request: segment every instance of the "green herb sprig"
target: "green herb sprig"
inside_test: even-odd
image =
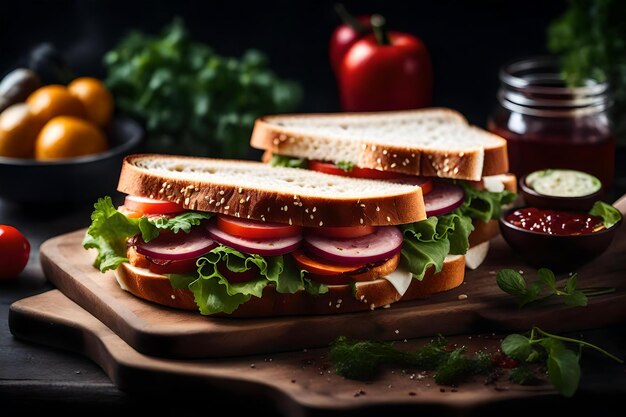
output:
[[[518,300],[520,308],[528,304],[540,302],[552,297],[562,297],[564,303],[569,306],[586,306],[588,303],[588,297],[607,294],[615,292],[615,288],[596,287],[592,288],[584,288],[578,289],[577,284],[577,274],[575,273],[569,276],[566,281],[564,286],[559,287],[554,273],[550,269],[544,268],[538,269],[538,277],[528,285],[520,273],[511,269],[504,269],[497,272],[496,277],[497,283],[501,290],[516,297]]]
[[[591,348],[619,363],[624,363],[624,361],[597,346],[582,340],[551,334],[537,327],[533,327],[528,336],[520,334],[511,334],[502,341],[501,347],[504,354],[523,363],[523,364],[543,361],[547,364],[548,379],[560,393],[567,397],[571,397],[576,391],[580,382],[581,372],[579,361],[583,347]],[[510,381],[524,385],[536,382],[533,374],[523,366],[510,373]],[[578,353],[566,347],[566,343],[573,344],[578,347]]]
[[[484,373],[490,370],[493,366],[489,355],[483,352],[479,352],[473,355],[468,355],[463,347],[448,349],[448,341],[441,335],[422,348],[411,352],[402,351],[397,349],[392,342],[353,340],[341,336],[331,345],[330,358],[335,363],[336,373],[350,379],[370,379],[376,376],[383,365],[394,365],[435,371],[434,378],[436,383],[446,385],[456,384],[471,375]]]

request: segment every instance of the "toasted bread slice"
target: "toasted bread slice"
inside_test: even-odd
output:
[[[346,178],[301,169],[274,167],[259,162],[145,154],[128,156],[124,160],[118,186],[119,191],[128,194],[176,202],[188,209],[226,214],[246,219],[312,227],[329,226],[392,225],[409,223],[425,219],[425,209],[421,190],[418,186],[385,183],[373,180]]]
[[[480,180],[483,176],[501,174],[508,172],[508,161],[505,139],[469,124],[463,116],[454,110],[443,108],[387,112],[278,115],[262,117],[256,120],[251,139],[251,146],[284,155],[335,162],[346,161],[362,167],[407,174],[471,180]]]

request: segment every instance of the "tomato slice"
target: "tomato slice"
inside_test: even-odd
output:
[[[136,196],[127,195],[125,199],[124,205],[128,210],[145,214],[161,214],[176,213],[185,211],[184,207],[173,202],[159,200]]]
[[[298,266],[302,269],[307,271],[312,274],[328,276],[353,272],[363,267],[365,265],[348,265],[335,263],[307,254],[299,249],[291,253]]]
[[[301,227],[297,226],[275,223],[262,222],[242,219],[230,216],[218,215],[216,226],[221,231],[237,237],[249,239],[262,239],[283,238],[297,236],[301,231]]]
[[[395,179],[408,177],[406,175],[388,171],[384,171],[368,168],[354,167],[351,171],[346,171],[338,167],[333,163],[315,160],[310,160],[308,163],[308,169],[334,175],[359,178],[380,179]]]
[[[308,228],[306,232],[321,236],[335,238],[355,238],[365,236],[371,234],[375,232],[375,227],[370,225],[363,226],[337,227],[326,227],[324,226],[320,227]]]
[[[231,283],[241,283],[250,281],[259,277],[260,270],[254,264],[249,270],[242,272],[234,272],[228,269],[224,262],[218,262],[217,267],[218,271]]]
[[[178,261],[160,260],[152,259],[148,258],[149,262],[148,269],[152,272],[158,274],[181,274],[186,273],[193,272],[197,271],[196,258],[187,259]]]

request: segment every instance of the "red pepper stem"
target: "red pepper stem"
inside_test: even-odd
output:
[[[348,12],[344,5],[340,3],[336,3],[334,6],[335,11],[342,21],[345,24],[349,26],[356,32],[361,35],[367,34],[368,28],[352,15]]]
[[[386,27],[386,21],[384,17],[380,15],[376,14],[371,17],[371,23],[374,34],[378,44],[381,45],[389,45],[391,44]]]

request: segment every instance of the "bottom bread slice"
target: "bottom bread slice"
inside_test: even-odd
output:
[[[356,283],[352,285],[329,285],[327,294],[312,295],[302,291],[292,294],[283,294],[276,292],[273,286],[266,286],[261,298],[253,297],[230,315],[216,314],[220,316],[237,317],[267,317],[291,315],[310,315],[333,314],[371,310],[387,306],[396,302],[427,297],[435,293],[452,289],[460,285],[464,278],[464,257],[460,255],[447,256],[441,272],[435,273],[432,267],[421,282],[410,277],[406,284],[386,278]],[[198,310],[192,292],[186,289],[173,289],[168,278],[162,275],[153,273],[146,269],[122,263],[114,273],[120,287],[140,298],[162,305],[178,309]],[[401,268],[398,273],[403,274]]]

